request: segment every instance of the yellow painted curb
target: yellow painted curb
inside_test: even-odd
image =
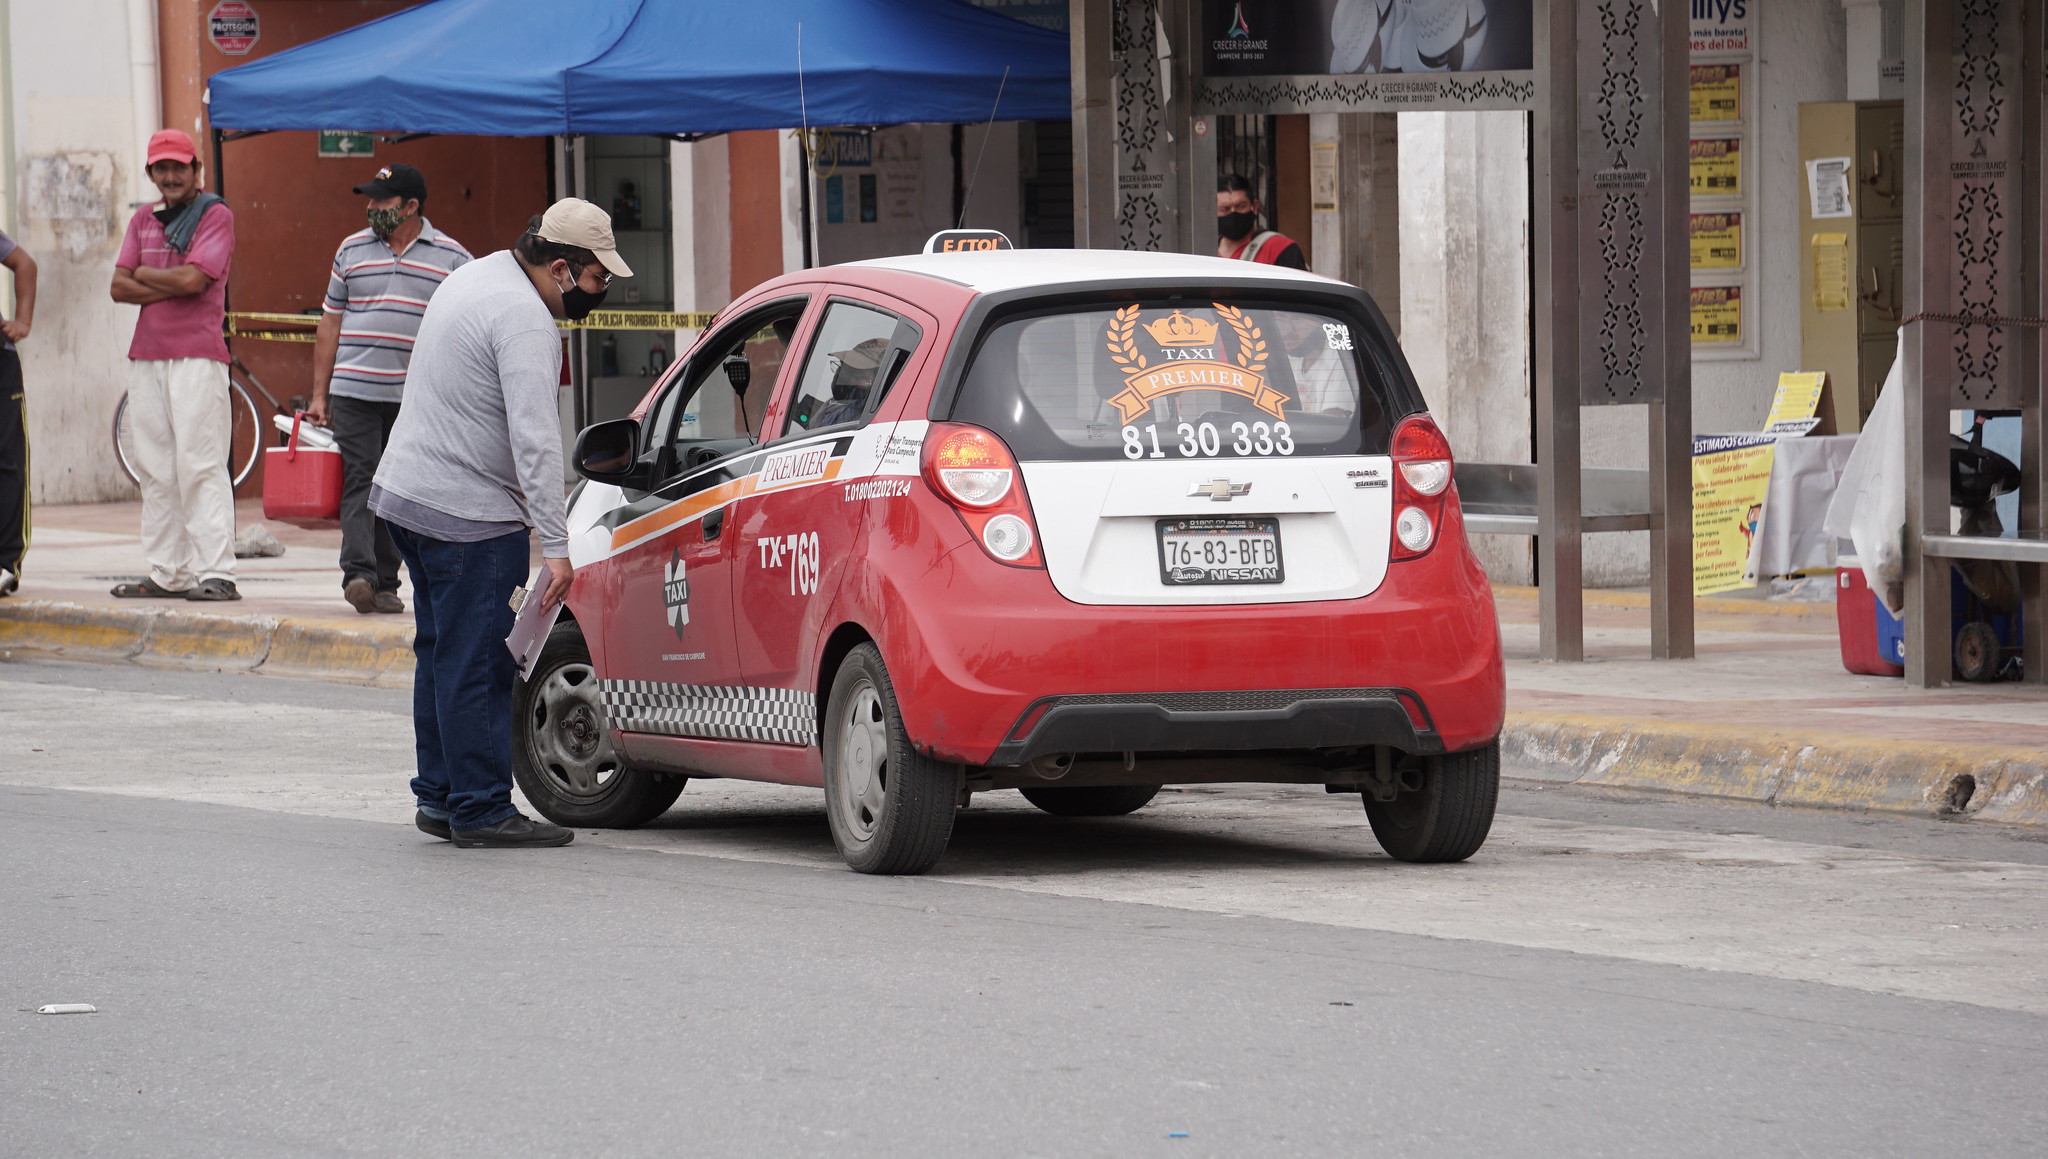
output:
[[[2048,826],[2048,755],[2031,748],[1883,740],[1828,733],[1786,733],[1717,725],[1670,725],[1627,720],[1510,712],[1502,736],[1504,768],[1513,776],[1543,781],[1666,792],[1822,808],[1859,809],[1927,815],[1958,815],[2008,823]]]
[[[1719,598],[1708,596],[1693,599],[1696,611],[1717,613],[1776,615],[1834,619],[1837,613],[1833,602],[1770,602],[1759,599]],[[1652,604],[1648,593],[1622,590],[1588,589],[1582,595],[1586,607],[1647,608]],[[1497,598],[1532,601],[1538,599],[1539,589],[1532,587],[1495,584],[1493,590]]]
[[[319,621],[288,618],[279,623],[262,670],[269,674],[328,679],[409,684],[412,672],[412,632],[410,626],[345,627]]]
[[[87,659],[130,659],[141,651],[151,623],[160,610],[152,608],[107,608],[67,602],[0,600],[0,651],[21,650]]]
[[[137,659],[209,667],[255,668],[263,663],[278,621],[269,616],[237,616],[165,610],[156,613]]]

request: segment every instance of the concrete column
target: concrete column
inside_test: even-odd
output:
[[[1854,101],[1882,99],[1881,66],[1884,58],[1885,11],[1881,0],[1841,0],[1845,19],[1846,99]]]
[[[1518,112],[1398,114],[1398,258],[1367,274],[1395,282],[1404,349],[1431,410],[1462,460],[1527,463],[1531,457],[1527,116]],[[1479,536],[1473,542],[1491,577],[1507,583],[1531,583],[1530,542],[1527,536]]]
[[[1399,114],[1386,113],[1344,114],[1339,123],[1339,167],[1342,205],[1341,237],[1342,265],[1332,275],[1365,289],[1374,299],[1398,335],[1402,330]],[[1318,232],[1319,251],[1323,236]]]
[[[1075,248],[1118,248],[1114,165],[1115,105],[1111,66],[1112,0],[1070,0],[1069,28],[1071,69]]]

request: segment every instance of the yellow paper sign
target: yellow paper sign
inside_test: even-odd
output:
[[[1820,311],[1845,310],[1850,307],[1850,266],[1847,233],[1817,233],[1812,236],[1811,245],[1814,270],[1814,308]]]
[[[1774,458],[1774,439],[1761,435],[1693,436],[1693,555],[1695,596],[1746,587],[1744,574],[1762,512]]]
[[[1741,239],[1742,217],[1740,213],[1698,213],[1690,215],[1689,228],[1691,269],[1732,269],[1741,266]]]
[[[1740,96],[1740,64],[1735,64],[1690,65],[1689,86],[1689,118],[1695,122],[1735,122],[1741,119]]]
[[[1785,372],[1780,374],[1774,399],[1764,425],[1767,430],[1776,423],[1812,418],[1816,413],[1826,378],[1825,372]]]
[[[1156,399],[1187,391],[1216,390],[1238,395],[1277,418],[1284,418],[1283,405],[1288,396],[1267,384],[1263,374],[1269,351],[1259,329],[1242,310],[1212,302],[1217,319],[1213,321],[1177,309],[1140,326],[1138,304],[1116,311],[1108,327],[1107,343],[1110,354],[1125,375],[1126,388],[1111,398],[1126,424],[1145,414]],[[1235,343],[1235,360],[1226,352],[1220,332],[1227,325]],[[1150,342],[1140,341],[1141,332]]]
[[[1695,197],[1739,196],[1741,192],[1741,138],[1736,138],[1692,139],[1689,144],[1689,193]]]
[[[1742,339],[1741,288],[1737,286],[1721,287],[1693,287],[1690,291],[1690,311],[1691,341],[1695,344],[1739,343]]]

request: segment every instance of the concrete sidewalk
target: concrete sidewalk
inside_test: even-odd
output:
[[[1877,809],[2048,826],[2048,688],[2010,683],[1915,691],[1897,679],[1853,675],[1841,669],[1833,604],[1785,604],[1750,598],[1710,598],[1698,602],[1698,659],[1649,662],[1648,600],[1638,592],[1591,592],[1586,596],[1587,663],[1559,665],[1538,663],[1535,591],[1505,587],[1497,590],[1509,680],[1509,716],[1502,744],[1509,774],[1523,779],[1705,795],[1796,805]],[[11,650],[91,660],[203,666],[342,681],[404,685],[411,680],[411,616],[360,616],[340,598],[337,532],[268,525],[287,550],[283,557],[239,561],[242,601],[226,604],[115,600],[106,589],[142,574],[137,504],[38,508],[22,591],[0,602],[0,656]],[[239,524],[261,521],[256,503],[243,503]]]

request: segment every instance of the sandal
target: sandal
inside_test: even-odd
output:
[[[193,601],[229,601],[242,599],[233,581],[217,578],[203,580],[189,592],[185,594],[185,599]]]
[[[110,590],[110,594],[118,598],[157,598],[184,599],[189,597],[188,591],[176,591],[161,587],[151,577],[145,577],[139,582],[126,582],[118,584]]]

